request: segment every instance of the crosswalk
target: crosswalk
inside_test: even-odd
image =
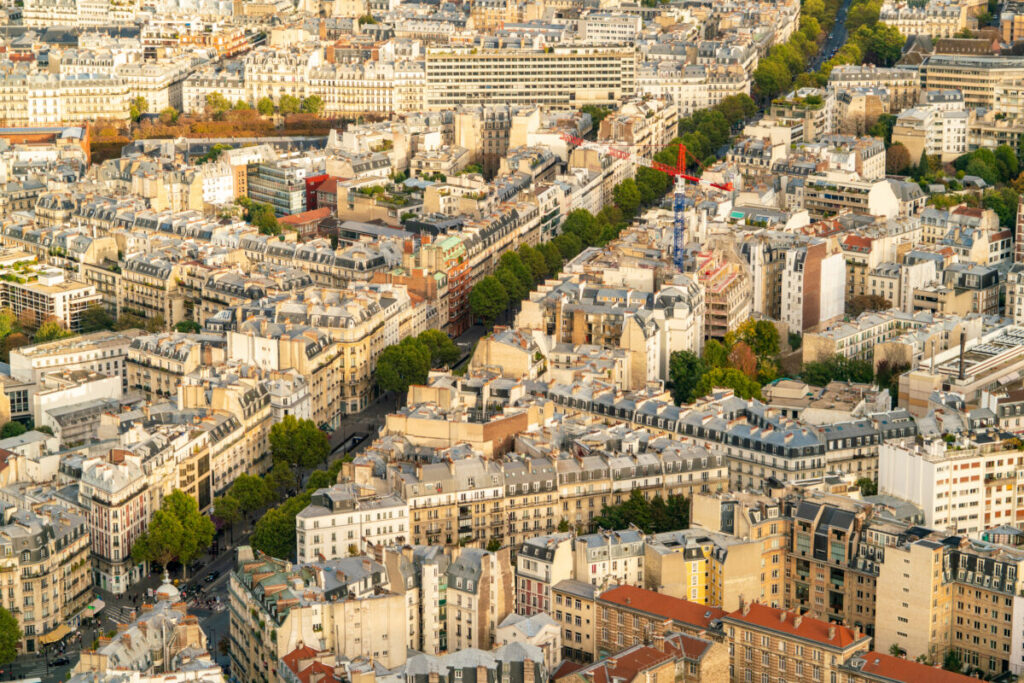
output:
[[[55,676],[59,673],[66,672],[70,665],[66,665],[62,667],[55,667],[51,665],[48,670],[45,660],[39,659],[28,662],[23,660],[19,661],[14,664],[14,680],[37,678],[41,678],[45,681],[49,675],[51,679],[56,680]],[[3,668],[3,676],[4,680],[8,679],[10,675],[9,667],[12,665],[8,665]],[[72,663],[77,660],[77,656],[71,656]]]
[[[118,623],[126,624],[132,622],[131,614],[133,610],[132,607],[108,605],[104,610],[103,613],[106,617]]]

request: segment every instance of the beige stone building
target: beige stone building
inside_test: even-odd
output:
[[[784,676],[786,680],[796,683],[828,681],[839,675],[839,667],[853,659],[858,652],[866,649],[871,641],[870,637],[840,624],[834,624],[785,610],[752,603],[722,617],[722,623],[731,652],[730,680],[739,683],[746,681],[749,672],[751,680],[761,680],[766,676]]]
[[[236,563],[231,575],[229,592],[231,641],[230,654],[235,675],[248,681],[277,681],[283,678],[281,657],[305,643],[316,643],[322,649],[345,653],[346,657],[371,659],[388,668],[400,666],[406,662],[407,630],[405,595],[389,592],[384,567],[363,556],[328,562],[294,566],[254,551],[247,545],[236,550]]]
[[[3,558],[0,562],[0,602],[18,621],[23,636],[16,644],[19,653],[32,653],[40,651],[49,644],[63,639],[79,622],[91,598],[90,545],[89,527],[85,518],[56,505],[40,505],[34,510],[23,510],[4,504],[0,534],[0,545],[3,549]]]
[[[167,397],[176,395],[182,379],[202,366],[225,361],[223,348],[205,343],[201,336],[174,332],[140,336],[131,341],[125,363],[127,372],[127,386],[131,389],[142,390],[147,396]]]

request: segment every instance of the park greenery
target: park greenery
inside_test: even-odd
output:
[[[632,524],[647,534],[671,531],[689,528],[689,504],[687,499],[680,495],[671,495],[665,500],[658,494],[650,500],[646,499],[641,491],[633,490],[628,499],[618,504],[603,507],[600,515],[593,519],[592,528],[597,529],[619,530],[628,528]]]
[[[261,234],[273,235],[277,235],[281,234],[282,229],[275,215],[273,208],[270,204],[252,200],[247,197],[240,197],[235,201],[244,211],[244,219],[256,227]]]
[[[761,387],[778,377],[779,332],[770,321],[757,321],[750,319],[733,331],[728,332],[723,340],[711,339],[706,342],[703,352],[699,357],[691,351],[676,351],[670,356],[669,375],[673,398],[677,404],[688,403],[708,394],[716,387],[731,388],[740,398],[761,398]]]

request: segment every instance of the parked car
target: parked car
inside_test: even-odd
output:
[[[217,579],[219,575],[219,571],[210,571],[204,578],[204,583],[211,583]]]

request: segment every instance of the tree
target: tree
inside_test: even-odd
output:
[[[385,391],[395,391],[399,398],[405,395],[410,385],[417,384],[425,384],[430,370],[430,360],[429,353],[424,346],[417,347],[411,338],[407,338],[400,343],[386,347],[379,355],[376,368],[376,380],[379,387]],[[471,308],[472,306],[472,291],[471,293]]]
[[[627,500],[615,505],[603,507],[600,515],[595,517],[592,524],[596,528],[615,530],[627,529],[632,524],[645,533],[659,533],[689,528],[689,502],[683,496],[673,495],[666,500],[657,494],[651,501],[647,501],[639,490],[634,489]]]
[[[710,394],[713,389],[720,387],[733,389],[737,396],[744,399],[761,398],[761,386],[754,380],[743,374],[740,370],[730,367],[718,367],[710,370],[700,379],[695,390],[695,396],[704,396]]]
[[[890,647],[889,651],[891,656],[898,657],[903,657],[905,654],[905,650],[895,643],[893,643]]]
[[[591,115],[592,125],[595,130],[599,128],[601,121],[611,112],[610,108],[593,105],[584,105],[581,109],[582,112]]]
[[[298,482],[293,469],[285,460],[281,459],[276,462],[264,479],[269,490],[274,494],[275,498],[281,499],[289,490],[296,488]]]
[[[425,331],[418,336],[419,341],[425,344],[430,354],[432,368],[439,368],[454,365],[463,353],[447,334],[436,329],[431,329]]]
[[[293,559],[296,552],[296,534],[295,519],[297,514],[309,504],[311,495],[307,492],[290,499],[278,506],[269,510],[256,523],[250,540],[252,547],[269,555],[282,559]]]
[[[4,337],[0,345],[0,359],[4,362],[10,362],[10,352],[30,343],[27,335],[20,332],[14,332]]]
[[[370,14],[366,14],[358,17],[358,25],[372,25],[378,23],[376,19]]]
[[[961,658],[958,652],[954,649],[950,649],[946,653],[944,657],[942,668],[946,670],[958,673],[962,671],[963,666]]]
[[[261,202],[255,202],[246,197],[242,197],[235,201],[243,207],[245,219],[258,228],[259,232],[263,234],[276,235],[281,234],[281,229],[274,212],[273,207],[269,204]]]
[[[311,468],[316,467],[326,461],[330,450],[327,438],[311,419],[298,419],[293,415],[286,415],[282,421],[275,424],[271,427],[269,438],[272,456],[275,461],[283,461],[291,465]]]
[[[584,245],[575,234],[564,233],[557,236],[551,241],[565,260],[572,259],[582,251]]]
[[[147,99],[141,96],[139,96],[132,99],[130,103],[130,118],[134,121],[138,121],[144,113],[148,112],[149,105]]]
[[[234,525],[242,519],[243,513],[241,506],[238,500],[229,494],[225,496],[217,497],[214,501],[213,515],[227,525],[232,531]]]
[[[1017,177],[1019,170],[1019,162],[1015,151],[1009,145],[1000,145],[994,151],[994,155],[1001,178],[1003,182],[1008,182]]]
[[[92,304],[81,314],[80,323],[81,329],[83,333],[88,333],[114,329],[116,321],[114,317],[100,304]]]
[[[306,485],[306,491],[312,493],[320,489],[331,487],[336,481],[336,477],[332,477],[329,472],[322,470],[317,470],[311,473]]]
[[[886,151],[886,173],[894,175],[899,175],[904,174],[911,164],[909,152],[905,146],[899,142],[888,147]]]
[[[33,336],[33,343],[38,344],[74,336],[74,333],[66,329],[61,322],[54,320],[47,320],[40,325]]]
[[[527,244],[523,244],[518,248],[518,253],[523,263],[529,270],[535,283],[543,280],[548,275],[548,265],[542,253],[537,249]]]
[[[206,109],[215,114],[219,114],[228,110],[231,106],[229,101],[219,92],[208,93],[205,99]]]
[[[26,432],[27,428],[23,423],[16,421],[9,421],[0,428],[0,439],[6,439],[18,436]]]
[[[766,359],[776,356],[779,352],[779,346],[780,342],[778,330],[771,321],[748,319],[736,329],[728,332],[725,338],[725,346],[730,349],[738,342],[742,342],[749,346],[758,359]]]
[[[512,269],[505,267],[499,267],[495,272],[495,276],[508,294],[509,302],[510,308],[526,297],[531,289],[515,274]]]
[[[670,357],[669,374],[673,399],[677,405],[684,403],[690,403],[695,399],[694,390],[701,377],[708,370],[703,360],[690,351],[677,351],[672,353]]]
[[[215,527],[209,517],[200,513],[196,500],[181,490],[175,490],[161,502],[161,510],[167,510],[181,524],[182,536],[180,545],[176,549],[176,557],[181,563],[186,568],[208,548],[212,542],[215,532]]]
[[[502,546],[501,538],[493,537],[487,542],[486,549],[489,552],[494,553],[500,550]]]
[[[988,163],[978,156],[969,161],[965,170],[965,175],[976,176],[982,179],[989,185],[996,185],[1000,180],[999,170],[994,166]]]
[[[729,352],[728,356],[729,364],[734,368],[738,370],[751,379],[757,380],[758,375],[757,368],[757,358],[749,345],[741,340],[733,345]]]
[[[154,513],[149,523],[147,530],[136,539],[131,549],[131,557],[137,562],[157,562],[165,567],[177,557],[177,550],[183,543],[184,529],[180,521],[167,510],[161,508]]]
[[[233,110],[238,111],[248,111],[252,109],[251,105],[246,101],[242,99],[238,99],[235,103],[232,108]]]
[[[274,112],[274,104],[272,99],[268,97],[264,97],[258,100],[256,108],[259,113],[264,116],[271,116]]]
[[[613,200],[616,206],[627,216],[633,216],[640,205],[641,199],[640,192],[634,179],[630,178],[626,178],[613,188]]]
[[[887,299],[878,295],[859,295],[852,297],[846,305],[846,313],[853,317],[859,316],[861,313],[869,311],[884,311],[892,308],[892,303]]]
[[[522,261],[518,253],[511,251],[507,251],[500,256],[499,263],[499,268],[508,268],[515,276],[522,286],[523,294],[521,298],[525,298],[532,289],[534,284],[534,279],[531,271]]]
[[[53,430],[50,426],[46,425],[39,425],[34,427],[35,431],[46,434],[50,436],[54,436]]]
[[[242,511],[247,513],[258,510],[272,502],[274,496],[264,479],[257,476],[242,473],[236,478],[229,489],[229,495],[237,501]]]
[[[303,99],[301,105],[301,112],[318,115],[323,111],[324,103],[320,97],[316,95],[312,95]]]
[[[927,176],[930,169],[927,158],[926,150],[922,149],[922,151],[917,165],[911,175],[917,180],[921,180]]]
[[[151,317],[147,318],[144,327],[145,330],[152,333],[163,331],[166,326],[165,320],[162,315],[158,314]]]
[[[499,280],[494,276],[486,276],[474,286],[470,293],[469,300],[470,310],[474,317],[481,319],[489,326],[508,308],[509,302],[508,294]]]
[[[301,102],[298,98],[291,95],[284,94],[279,97],[279,110],[283,115],[294,114],[299,112],[301,106]]]
[[[898,401],[899,387],[899,377],[910,370],[910,366],[905,364],[895,363],[884,360],[879,363],[876,374],[875,381],[879,388],[888,390],[890,398],[890,403],[891,407],[895,407]]]
[[[891,146],[892,133],[896,120],[896,116],[891,114],[882,114],[868,130],[868,134],[873,136],[883,138],[887,147]],[[905,168],[909,168],[911,164],[908,151],[908,158]]]
[[[807,383],[814,386],[824,386],[834,380],[861,383],[869,383],[873,381],[874,377],[872,364],[868,361],[847,358],[837,354],[825,360],[805,363],[801,371],[802,379]]]
[[[861,49],[864,61],[881,67],[891,67],[900,58],[906,39],[895,26],[884,23],[877,23],[873,26],[862,26],[858,28],[851,34],[851,38]]]
[[[596,244],[600,234],[600,227],[595,217],[588,211],[584,209],[576,209],[569,214],[563,222],[561,228],[562,235],[572,235],[578,238],[583,246],[590,246]]]
[[[709,369],[727,367],[729,363],[727,347],[715,339],[709,339],[705,344],[704,350],[702,354],[702,359],[705,365]]]
[[[180,113],[173,107],[167,107],[160,112],[158,117],[161,124],[167,126],[174,125],[178,120]]]
[[[877,495],[878,491],[877,482],[871,478],[863,477],[854,482],[860,489],[862,496],[872,496]]]
[[[178,322],[175,326],[175,331],[182,333],[200,333],[202,329],[198,322],[188,320],[184,320]]]
[[[563,261],[561,253],[557,247],[549,241],[541,244],[537,247],[537,251],[543,256],[547,267],[548,276],[555,276],[559,271]]]
[[[565,518],[561,518],[557,526],[557,531],[560,533],[565,533],[569,531],[570,527],[569,521]]]
[[[17,620],[7,609],[0,607],[0,665],[5,665],[13,661],[17,655],[17,648],[22,637],[22,633]]]
[[[787,90],[792,82],[792,76],[784,63],[776,59],[767,58],[762,60],[753,75],[755,85],[762,97],[769,99]]]

